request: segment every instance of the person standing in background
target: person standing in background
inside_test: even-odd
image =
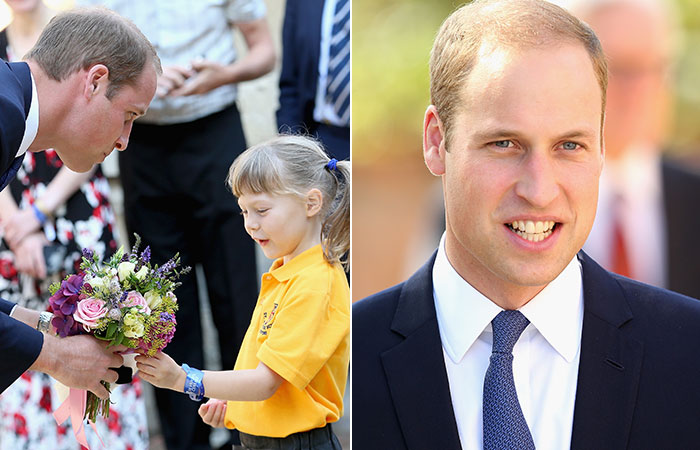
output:
[[[590,235],[584,247],[587,252],[609,270],[644,282],[676,291],[700,299],[700,278],[697,273],[697,256],[700,252],[700,213],[690,205],[700,204],[700,175],[663,155],[664,147],[672,121],[672,82],[678,31],[672,20],[675,16],[672,2],[663,0],[632,1],[628,0],[586,0],[571,9],[591,26],[599,37],[609,61],[610,76],[605,128],[606,162],[601,178],[598,212]]]
[[[283,30],[283,49],[282,68],[279,83],[280,95],[279,100],[280,106],[277,112],[277,124],[282,133],[308,133],[318,138],[332,156],[339,160],[350,159],[350,0],[325,0],[321,8],[317,0],[287,0]]]
[[[154,45],[163,64],[163,74],[158,81],[158,88],[147,117],[134,125],[129,144],[132,152],[119,160],[124,193],[126,225],[130,236],[136,231],[151,248],[154,260],[165,260],[179,250],[183,265],[202,264],[214,322],[217,330],[223,369],[232,369],[257,298],[257,279],[254,243],[246,236],[240,211],[225,187],[227,169],[246,144],[236,103],[237,83],[258,78],[273,69],[275,61],[275,51],[266,20],[266,9],[263,0],[191,1],[160,0],[145,2],[122,0],[78,0],[79,4],[101,4],[134,21]],[[198,404],[175,392],[157,391],[156,396],[162,431],[169,450],[209,449],[209,427],[202,423],[197,412]],[[186,277],[176,293],[179,305],[177,333],[168,348],[174,360],[202,367],[204,363],[199,298],[196,276]],[[234,45],[235,28],[242,32],[248,51],[240,59]]]

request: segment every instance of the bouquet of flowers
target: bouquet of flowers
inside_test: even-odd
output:
[[[50,288],[51,295],[49,299],[50,309],[54,315],[52,324],[61,337],[79,334],[90,334],[99,339],[109,341],[111,345],[122,345],[151,356],[166,347],[173,337],[176,326],[175,313],[178,309],[177,300],[173,292],[180,284],[176,279],[190,271],[190,267],[180,268],[179,253],[161,266],[152,266],[150,260],[150,248],[146,247],[139,255],[140,237],[136,235],[135,244],[130,253],[125,253],[121,247],[107,262],[101,262],[98,256],[88,249],[83,249],[81,273],[69,276],[60,283],[54,283]],[[103,400],[88,391],[84,416],[94,423],[98,413],[105,417],[109,416],[109,399]],[[109,383],[103,382],[105,386],[109,392]]]

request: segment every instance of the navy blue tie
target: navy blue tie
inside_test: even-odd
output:
[[[493,333],[493,347],[489,366],[485,375],[483,397],[483,436],[484,450],[522,450],[535,449],[534,442],[523,414],[519,403],[513,377],[513,347],[530,321],[518,311],[511,311],[500,312],[492,321]]]
[[[349,124],[350,108],[350,0],[337,0],[332,24],[326,91],[328,103],[332,106],[338,118],[345,124]]]

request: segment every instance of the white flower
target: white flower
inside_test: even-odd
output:
[[[146,266],[142,266],[140,270],[134,274],[139,281],[143,280],[148,273],[148,269]]]
[[[145,331],[144,324],[138,323],[133,325],[125,327],[124,332],[124,336],[128,338],[139,338],[143,336]]]
[[[136,324],[140,322],[138,317],[136,313],[135,315],[132,308],[132,312],[128,312],[128,313],[124,315],[124,317],[123,321],[124,325],[131,326]]]
[[[128,338],[139,338],[143,336],[145,331],[144,325],[141,321],[139,315],[132,312],[128,312],[124,317],[124,336]],[[135,309],[132,309],[133,312]]]
[[[152,310],[156,308],[161,304],[163,299],[162,298],[155,290],[152,290],[145,293],[144,297],[147,302],[149,307]]]
[[[93,289],[104,289],[106,286],[105,279],[101,277],[94,277],[87,280],[86,280],[90,285]]]
[[[120,263],[118,267],[118,272],[119,280],[123,282],[128,278],[128,276],[134,273],[135,265],[134,263],[127,261]]]

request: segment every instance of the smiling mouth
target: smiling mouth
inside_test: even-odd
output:
[[[526,221],[513,221],[515,222],[505,224],[511,231],[523,239],[533,242],[539,242],[549,237],[560,224],[560,223],[552,221],[532,221],[528,220]]]

